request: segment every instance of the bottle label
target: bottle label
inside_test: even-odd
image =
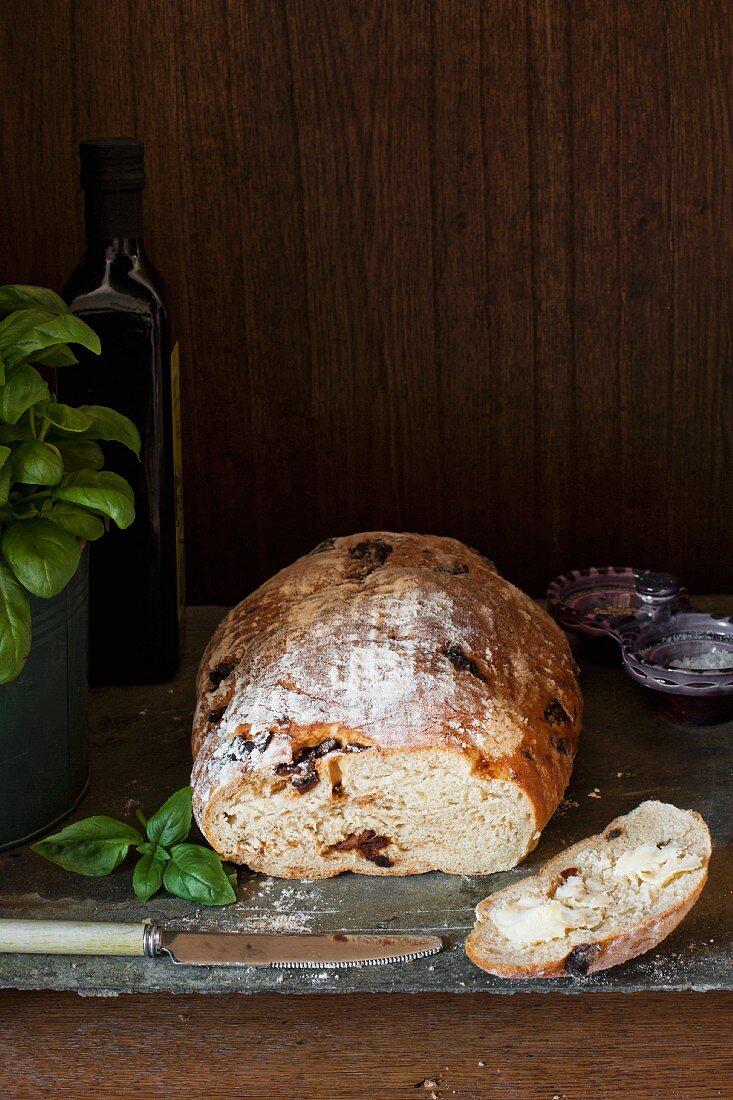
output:
[[[184,524],[182,478],[182,456],[181,433],[179,345],[176,341],[171,353],[171,394],[175,507],[176,544],[177,562],[177,589],[179,622],[182,617],[185,604],[185,575]]]

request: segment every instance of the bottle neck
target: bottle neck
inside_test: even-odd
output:
[[[134,247],[135,242],[141,243],[142,233],[142,194],[141,190],[129,191],[108,191],[86,190],[84,197],[85,234],[88,248],[93,242],[95,246],[115,246],[119,241],[119,250],[133,254],[139,251],[139,247]]]
[[[85,259],[92,259],[97,260],[101,258],[110,263],[120,257],[128,257],[133,260],[145,256],[142,236],[99,236],[86,234]]]

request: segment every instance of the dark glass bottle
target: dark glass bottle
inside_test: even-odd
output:
[[[90,680],[97,684],[160,682],[171,678],[179,663],[180,618],[183,605],[183,561],[177,345],[171,354],[170,325],[158,275],[143,251],[142,234],[143,145],[135,139],[117,138],[80,143],[81,182],[85,197],[86,251],[63,292],[70,308],[100,335],[101,356],[81,351],[78,365],[58,370],[58,387],[62,400],[70,404],[107,405],[131,418],[141,432],[141,461],[119,443],[103,443],[107,467],[126,477],[135,491],[135,523],[123,532],[110,523],[110,531],[90,548]]]

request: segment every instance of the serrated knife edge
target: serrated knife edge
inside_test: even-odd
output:
[[[167,954],[177,965],[206,965],[271,967],[279,969],[338,969],[412,961],[435,954],[442,950],[442,939],[433,935],[342,933],[305,934],[230,932],[175,932],[156,927],[151,933],[148,953],[154,955]]]

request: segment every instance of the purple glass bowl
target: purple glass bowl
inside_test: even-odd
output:
[[[566,573],[552,580],[547,591],[548,611],[563,629],[579,637],[583,642],[586,654],[593,663],[605,666],[621,666],[621,656],[617,633],[623,623],[635,615],[643,602],[635,589],[637,571],[630,567],[591,567]]]
[[[733,619],[692,611],[676,611],[660,622],[651,621],[637,629],[632,622],[621,633],[621,646],[624,669],[631,677],[647,688],[664,694],[664,711],[672,718],[701,725],[722,722],[733,716]],[[674,662],[699,657],[712,649],[730,654],[730,667],[697,669],[672,667]]]

